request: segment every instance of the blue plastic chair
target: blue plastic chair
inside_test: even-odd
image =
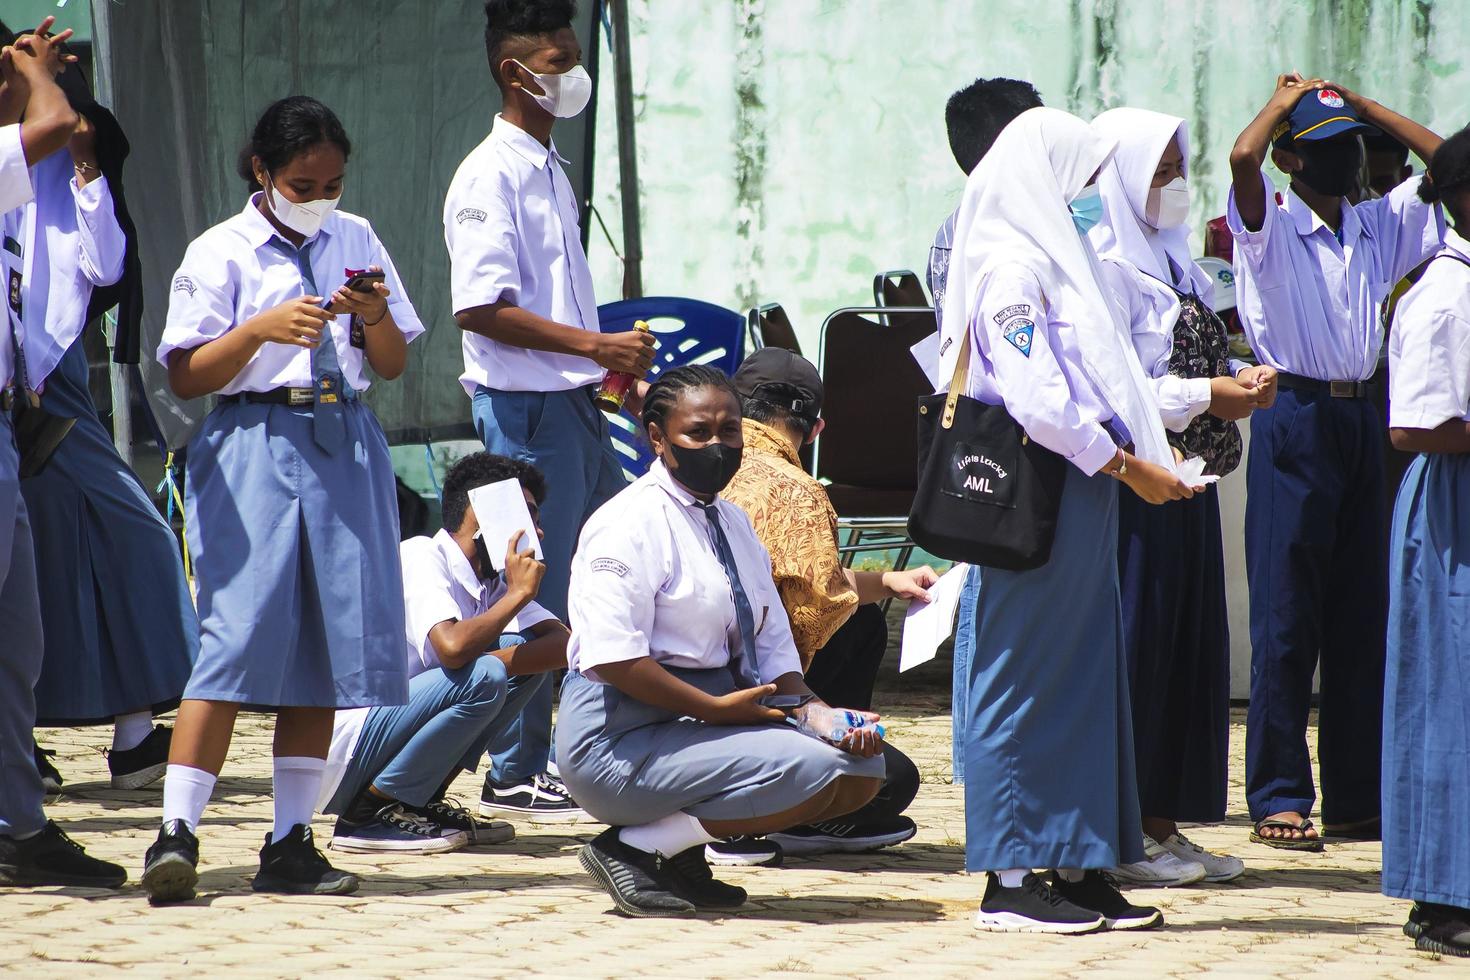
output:
[[[636,320],[647,320],[659,344],[649,376],[650,381],[667,369],[692,364],[708,364],[732,375],[743,359],[745,321],[738,313],[703,301],[681,297],[645,297],[608,303],[598,308],[603,333],[631,330]],[[633,480],[646,472],[654,460],[639,425],[624,412],[608,418],[612,440],[626,474]]]

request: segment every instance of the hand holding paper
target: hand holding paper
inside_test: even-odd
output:
[[[1204,475],[1204,469],[1207,464],[1203,458],[1197,457],[1191,457],[1175,464],[1174,471],[1181,481],[1190,487],[1196,489],[1200,489],[1219,480],[1218,475]]]
[[[913,601],[907,609],[901,646],[900,673],[935,658],[938,646],[953,633],[957,605],[969,568],[968,564],[956,563],[929,588],[931,602]]]
[[[517,532],[525,532],[518,544],[519,549],[533,548],[536,560],[544,560],[540,539],[526,503],[523,490],[518,480],[509,479],[471,489],[468,494],[471,507],[480,526],[480,532],[495,570],[499,572],[506,568],[506,545]]]

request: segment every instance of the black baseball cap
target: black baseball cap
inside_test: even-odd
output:
[[[824,384],[815,366],[797,354],[778,347],[764,347],[746,358],[733,376],[733,382],[741,395],[784,408],[796,415],[815,422],[820,415],[824,393]]]
[[[1280,148],[1289,148],[1293,140],[1318,140],[1349,132],[1379,132],[1376,128],[1364,122],[1339,92],[1330,87],[1307,92],[1301,96],[1286,121],[1279,125],[1273,134],[1273,142]]]

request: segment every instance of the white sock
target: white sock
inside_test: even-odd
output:
[[[650,853],[657,853],[667,857],[672,857],[692,847],[712,842],[718,839],[706,831],[698,819],[682,811],[677,811],[671,815],[645,824],[620,828],[618,835],[620,840],[629,846]]]
[[[1021,886],[1026,875],[1031,874],[1033,869],[1025,868],[994,871],[1002,887],[1011,888],[1016,888]]]
[[[1057,870],[1058,876],[1064,881],[1070,883],[1080,882],[1083,878],[1085,873],[1083,869],[1073,868],[1062,868]]]
[[[114,720],[114,729],[112,751],[125,751],[135,748],[142,743],[153,730],[152,715],[150,711],[143,711],[116,716]]]
[[[166,770],[163,799],[163,823],[173,820],[183,820],[191,832],[195,831],[216,784],[217,776],[200,769],[179,764],[169,764]]]
[[[277,756],[274,760],[273,780],[274,818],[272,841],[282,840],[296,824],[310,825],[320,791],[326,760],[313,757]]]

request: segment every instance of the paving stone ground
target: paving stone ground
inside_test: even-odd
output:
[[[255,976],[780,977],[866,976],[957,977],[993,972],[1014,976],[1091,977],[1184,976],[1470,976],[1470,964],[1418,954],[1400,932],[1406,906],[1379,895],[1377,844],[1330,844],[1325,854],[1294,854],[1249,844],[1241,781],[1243,718],[1233,724],[1230,815],[1226,825],[1189,831],[1198,842],[1242,855],[1250,870],[1238,883],[1134,893],[1165,908],[1169,927],[1157,933],[1038,938],[975,933],[970,923],[983,885],[962,873],[963,791],[950,783],[948,704],[936,693],[882,694],[892,740],[913,754],[925,781],[911,813],[921,828],[915,840],[882,854],[792,860],[783,868],[727,871],[753,898],[743,912],[684,920],[625,920],[578,869],[576,848],[598,828],[520,825],[514,843],[438,856],[382,858],[327,852],[338,865],[363,875],[362,890],[348,898],[255,896],[249,887],[262,837],[270,825],[269,719],[245,715],[203,827],[201,894],[191,904],[152,910],[134,882],[117,894],[83,889],[0,890],[0,974],[11,976],[103,975],[124,969],[157,977],[231,973]],[[110,729],[41,730],[67,780],[67,791],[48,811],[95,854],[124,863],[135,882],[158,819],[161,786],[131,792],[108,789],[103,751]],[[465,775],[454,786],[464,800],[477,799],[478,781]],[[319,819],[315,829],[322,842],[330,837],[331,822]]]

